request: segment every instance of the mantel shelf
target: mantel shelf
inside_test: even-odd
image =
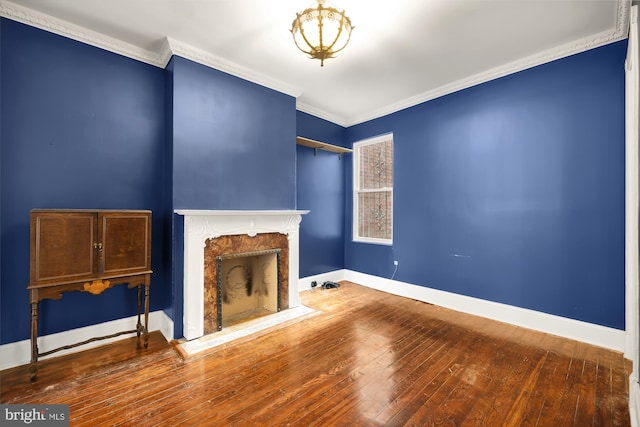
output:
[[[304,137],[296,136],[296,144],[313,148],[317,155],[317,149],[338,153],[339,157],[345,153],[351,153],[353,150],[339,146],[321,142]]]

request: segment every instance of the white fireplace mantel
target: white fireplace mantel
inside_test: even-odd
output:
[[[186,339],[191,340],[203,336],[204,332],[204,250],[207,239],[228,235],[244,235],[255,236],[261,233],[279,233],[288,235],[289,247],[289,308],[300,306],[298,290],[299,266],[299,225],[303,215],[310,211],[300,210],[176,210],[175,213],[184,216],[184,299],[183,332]]]

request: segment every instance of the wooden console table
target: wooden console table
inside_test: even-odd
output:
[[[94,341],[137,332],[137,348],[148,347],[149,292],[151,271],[151,212],[127,210],[51,210],[33,209],[31,213],[30,282],[27,288],[30,293],[31,317],[31,354],[30,375],[31,381],[36,379],[38,357],[89,343]],[[40,353],[37,346],[39,311],[39,302],[44,299],[59,300],[65,292],[80,291],[97,295],[114,286],[125,284],[130,288],[137,287],[138,315],[136,329],[92,339]],[[144,325],[141,319],[144,312]]]

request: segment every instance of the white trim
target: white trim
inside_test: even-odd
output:
[[[362,237],[353,235],[352,237],[352,241],[358,243],[362,243],[379,245],[386,246],[392,246],[393,244],[393,240],[391,239],[370,238],[366,237]],[[354,224],[354,228],[356,226],[355,222]]]
[[[336,270],[333,271],[316,275],[304,277],[299,279],[298,283],[300,292],[306,291],[314,289],[311,285],[314,280],[317,284],[317,287],[319,287],[326,281],[330,281],[337,282],[343,280],[346,274],[346,270]]]
[[[579,53],[627,38],[629,17],[630,1],[626,0],[619,0],[615,29],[611,31],[606,31],[572,42],[546,50],[476,74],[416,95],[378,109],[344,119],[341,123],[342,126],[347,127],[385,116],[410,107],[468,88],[515,73]]]
[[[137,316],[119,319],[98,324],[57,333],[38,337],[38,344],[40,352],[45,352],[52,349],[84,341],[94,337],[110,335],[116,332],[135,328]],[[0,370],[6,369],[30,363],[31,351],[30,339],[12,343],[0,345]],[[149,313],[149,331],[160,330],[167,341],[171,341],[173,337],[173,321],[162,310]],[[129,337],[135,336],[135,333],[130,335],[123,335],[113,338],[92,342],[85,345],[57,352],[40,359],[50,358],[78,352],[110,343]]]
[[[429,303],[461,312],[508,323],[518,326],[567,338],[622,352],[625,345],[625,332],[620,330],[590,323],[522,308],[452,293],[371,275],[346,269],[327,273],[331,275],[333,281],[345,280],[388,293]],[[301,278],[302,282],[307,283],[310,278]]]
[[[295,320],[300,320],[319,313],[312,309],[303,305],[302,305],[262,317],[239,323],[225,328],[221,331],[206,335],[202,337],[189,341],[182,342],[178,345],[187,357],[230,342],[240,338],[248,336],[285,323],[289,324]]]
[[[625,155],[626,160],[625,169],[625,233],[625,267],[626,289],[626,329],[628,336],[627,343],[625,347],[625,355],[634,362],[632,377],[638,380],[638,321],[639,317],[638,308],[638,294],[639,272],[638,258],[639,254],[638,241],[638,222],[639,218],[638,205],[640,201],[639,186],[640,175],[638,161],[639,151],[638,147],[639,135],[638,115],[640,111],[640,89],[638,85],[640,77],[639,62],[640,57],[639,53],[637,23],[637,6],[633,6],[627,56],[625,64],[626,90],[625,98],[626,132]]]
[[[88,29],[4,0],[0,0],[0,16],[20,22],[162,68],[164,68],[174,54],[295,97],[302,95],[302,89],[226,60],[184,43],[167,37],[159,52],[149,51]],[[409,107],[470,87],[549,62],[624,39],[627,35],[630,10],[630,0],[617,0],[618,10],[615,29],[607,31],[550,49],[436,88],[373,111],[350,117],[342,117],[301,102],[297,102],[297,109],[341,126],[347,127],[390,114]]]
[[[161,58],[157,52],[150,51],[108,36],[81,26],[77,25],[8,1],[0,0],[0,16],[59,35],[133,59],[158,67],[164,68],[161,62]]]
[[[296,102],[296,110],[307,113],[316,117],[321,118],[335,124],[337,124],[343,127],[348,127],[350,124],[346,118],[333,113],[328,112],[324,110],[313,106],[297,99]]]
[[[179,209],[174,212],[183,216],[205,216],[220,217],[220,219],[224,219],[224,217],[237,217],[244,216],[248,217],[259,216],[277,216],[304,215],[310,212],[307,210],[201,210]],[[222,229],[220,232],[224,232]]]
[[[629,407],[632,426],[640,426],[640,393],[639,376],[640,350],[639,346],[640,336],[639,326],[640,318],[639,296],[640,270],[638,259],[640,254],[638,238],[640,230],[638,224],[639,219],[640,185],[639,147],[640,135],[638,116],[640,112],[640,39],[638,28],[638,6],[632,6],[630,16],[630,26],[627,56],[625,64],[625,124],[626,128],[625,149],[625,250],[625,308],[626,330],[625,357],[632,361],[632,370],[629,380]]]
[[[171,38],[167,37],[163,48],[164,53],[164,58],[170,59],[172,55],[176,55],[226,73],[291,96],[296,98],[302,94],[302,89],[293,85],[289,84],[235,63],[195,47]],[[171,55],[167,56],[167,48]]]
[[[618,351],[623,351],[625,344],[625,335],[624,331],[544,313],[433,289],[344,269],[301,278],[298,282],[298,288],[300,292],[312,289],[310,285],[313,280],[318,282],[347,280],[368,287],[392,294],[430,303],[466,313],[509,323],[531,329],[585,342]],[[127,318],[39,337],[39,345],[42,351],[100,336],[107,335],[116,331],[130,328],[137,320],[137,315]],[[27,364],[30,360],[30,340],[0,345],[0,370]],[[173,321],[162,311],[150,312],[149,327],[151,331],[160,330],[167,341],[173,340]],[[630,383],[630,405],[632,416],[632,426],[640,427],[640,420],[637,408],[640,408],[640,389],[637,382]],[[126,337],[122,336],[113,339],[98,341],[72,349],[61,351],[48,357],[53,357],[76,352],[108,343]]]
[[[167,37],[159,51],[150,51],[95,31],[5,0],[0,0],[0,16],[41,29],[96,47],[161,68],[165,68],[172,56],[177,55],[187,59],[291,96],[296,98],[302,93],[302,89],[209,53],[203,50]]]

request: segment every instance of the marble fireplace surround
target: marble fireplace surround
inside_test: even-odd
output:
[[[299,225],[306,211],[296,210],[176,210],[175,213],[184,216],[184,299],[183,332],[187,340],[197,339],[205,335],[204,321],[205,315],[204,265],[205,261],[205,246],[207,240],[222,236],[247,235],[251,237],[265,233],[279,233],[288,236],[288,294],[289,308],[294,308],[300,305],[298,286],[299,270]]]

